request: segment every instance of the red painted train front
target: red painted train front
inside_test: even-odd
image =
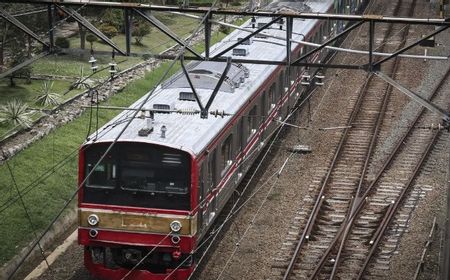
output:
[[[113,142],[130,114],[123,112],[98,131],[99,138],[89,140],[82,146],[79,156],[79,183],[84,182],[79,193],[79,243],[85,247],[84,259],[87,269],[99,279],[164,279],[181,280],[188,279],[196,266],[195,253],[201,241],[274,131],[302,96],[306,84],[313,80],[316,69],[309,69],[309,74],[304,73],[305,68],[287,68],[283,66],[245,65],[233,63],[230,69],[231,75],[224,80],[225,87],[220,90],[211,109],[233,111],[226,117],[203,119],[194,115],[177,117],[172,114],[159,114],[155,119],[147,117],[133,119],[129,127],[100,163],[99,161]],[[244,52],[239,45],[235,55],[245,55],[252,59],[286,60],[286,49],[275,36],[284,38],[286,27],[284,22],[268,31],[274,37],[261,37],[252,44],[250,40]],[[176,103],[176,109],[189,109],[195,101],[180,73],[160,87],[160,94],[147,104],[154,109],[171,109],[171,103]],[[295,20],[293,39],[319,43],[335,34],[342,24],[336,22],[321,22],[309,20]],[[199,62],[189,69],[196,86],[202,89],[199,94],[208,95],[225,66],[208,62]],[[310,1],[319,12],[344,12],[345,7],[351,7],[352,11],[361,1],[344,0],[335,5],[333,1]],[[292,59],[296,59],[312,48],[293,42]],[[225,47],[234,40],[244,37],[247,33],[237,30],[226,37],[221,44]],[[146,122],[145,118],[152,123],[151,128],[147,127],[148,136],[137,132]],[[310,62],[323,60],[328,52],[322,51],[314,56]],[[250,20],[244,26],[251,28]],[[138,100],[132,107],[137,108]]]
[[[103,161],[96,166],[92,174],[87,180],[79,194],[79,243],[85,246],[85,265],[91,273],[101,279],[122,279],[134,267],[133,272],[128,275],[126,279],[187,279],[192,270],[193,260],[191,255],[197,242],[197,212],[191,205],[197,205],[196,190],[197,181],[195,160],[187,153],[174,149],[143,143],[121,142],[116,144]],[[83,147],[80,153],[80,183],[84,180],[86,174],[90,172],[110,144],[109,142],[88,145]]]

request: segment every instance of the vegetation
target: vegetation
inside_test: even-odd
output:
[[[28,105],[16,99],[8,101],[5,105],[0,106],[0,123],[5,123],[9,125],[16,125],[21,126],[26,128],[31,126],[32,122],[30,116],[31,112],[28,109]]]
[[[97,37],[94,34],[90,33],[87,35],[86,36],[86,42],[87,40],[90,44],[90,48],[93,49],[93,45],[95,41],[96,42],[97,41]]]
[[[55,41],[55,45],[60,48],[69,48],[70,46],[70,42],[67,38],[63,37],[57,37]]]
[[[0,242],[0,265],[6,262],[33,239],[33,230],[20,203],[16,200],[18,196],[12,177],[14,176],[34,225],[35,233],[40,234],[75,191],[77,184],[77,150],[86,137],[90,120],[90,112],[86,112],[77,119],[52,132],[43,139],[34,143],[8,161],[12,171],[12,176],[6,165],[0,165],[0,234],[3,238]],[[122,106],[128,106],[143,95],[159,81],[169,64],[165,63],[159,68],[148,74],[143,78],[128,85],[121,93],[114,96],[101,105]],[[33,66],[33,72],[54,74],[75,77],[79,76],[81,66],[87,66],[87,58],[83,57],[81,62],[76,57],[66,56],[59,57],[55,56],[37,61]],[[33,81],[29,85],[21,84],[14,88],[7,87],[4,81],[0,80],[0,105],[12,97],[20,99],[22,103],[34,101],[42,85],[42,81]],[[55,80],[49,92],[64,92],[70,85],[71,81]],[[98,117],[100,126],[115,116],[118,111],[101,110]],[[100,69],[110,61],[110,57],[97,57]],[[139,58],[128,58],[121,66],[125,68],[137,62]],[[106,69],[95,74],[93,78],[100,78],[109,75]],[[215,42],[224,37],[224,34],[214,34],[212,38]],[[73,90],[64,98],[68,98],[81,91]],[[170,73],[174,73],[180,66],[175,66]],[[202,44],[194,48],[201,52]],[[44,173],[49,175],[37,181]],[[97,43],[96,47],[105,45]],[[145,44],[147,36],[143,38]],[[55,167],[60,161],[61,164]]]
[[[143,46],[142,41],[145,36],[150,34],[151,33],[151,29],[148,25],[144,23],[141,23],[137,25],[133,28],[132,35],[135,39],[135,44],[139,46]]]
[[[60,95],[52,91],[53,85],[53,81],[44,81],[42,87],[40,94],[37,96],[36,100],[36,104],[43,106],[55,106],[60,104]]]
[[[99,26],[99,30],[103,33],[110,38],[115,36],[119,33],[116,27],[112,25],[104,23]]]

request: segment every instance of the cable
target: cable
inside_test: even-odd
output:
[[[125,280],[142,262],[157,248],[163,243],[163,241],[173,233],[171,230],[170,232],[161,239],[159,243],[154,246],[141,260],[133,266],[133,268],[128,271],[127,274],[122,277],[121,280]]]
[[[219,280],[222,276],[225,270],[233,258],[236,253],[238,249],[240,244],[246,236],[250,229],[253,225],[257,217],[261,211],[269,196],[272,193],[273,189],[278,182],[279,178],[280,175],[285,166],[285,165],[292,156],[294,154],[292,151],[291,153],[287,158],[281,168],[276,174],[277,174],[277,176],[271,187],[269,189],[265,197],[258,208],[251,221],[248,225],[246,229],[241,237],[236,244],[236,245],[233,251],[223,267],[219,275],[215,280]]]
[[[22,197],[21,193],[19,189],[14,175],[8,161],[6,161],[6,164],[12,180],[16,190],[20,198],[21,203],[29,223],[34,236],[37,238],[36,230],[24,201]],[[48,268],[51,270],[49,264],[42,248],[39,242],[38,241],[37,245],[44,260]]]
[[[296,111],[297,111],[311,98],[315,91],[316,90],[312,90],[305,98],[304,100],[294,107],[291,111],[272,133],[265,138],[268,139],[273,138],[265,153],[257,166],[251,176],[249,180],[245,186],[240,196],[237,200],[233,205],[229,213],[226,218],[221,225],[206,238],[197,248],[194,252],[195,254],[197,252],[212,238],[210,242],[205,251],[197,263],[192,273],[189,278],[190,279],[197,269],[210,249],[212,245],[224,227],[226,223],[244,207],[262,188],[271,178],[279,173],[279,170],[272,175],[254,192],[238,207],[237,206],[257,172],[262,165],[275,142],[278,138],[281,132],[285,125],[286,121],[292,117]],[[168,275],[164,278],[167,279],[180,267],[184,264],[185,260]]]
[[[37,186],[39,185],[39,183],[43,181],[52,175],[60,168],[70,161],[73,157],[77,155],[79,148],[77,148],[64,157],[64,159],[60,161],[48,169],[35,180],[29,184],[21,190],[22,196],[24,196]],[[18,199],[19,201],[19,196],[10,199],[5,202],[1,205],[0,206],[0,214],[1,214],[14,204]],[[54,168],[57,167],[56,169]]]
[[[93,173],[98,165],[102,162],[107,155],[112,149],[131,123],[132,121],[142,109],[152,95],[156,88],[155,86],[148,94],[141,103],[136,111],[133,113],[131,118],[122,129],[108,147],[103,154],[96,163],[91,170],[86,176],[79,184],[76,190],[65,203],[63,207],[40,236],[33,244],[26,254],[22,258],[12,272],[8,277],[8,280],[12,278],[33,250],[51,228],[71,202],[76,196],[81,188]],[[156,84],[161,84],[164,79],[168,76],[170,71],[178,60],[184,53],[185,49],[184,45],[172,61],[168,68]],[[212,8],[219,0],[215,0],[215,1],[209,10],[205,14],[204,18],[198,26],[194,32],[193,35],[198,33],[205,19],[208,17],[212,10]],[[193,37],[192,35],[186,43],[189,44]]]

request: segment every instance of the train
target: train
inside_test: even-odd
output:
[[[84,248],[84,263],[90,273],[100,279],[163,279],[182,280],[190,277],[196,265],[196,250],[203,239],[281,121],[293,109],[313,80],[312,69],[275,65],[234,63],[233,58],[281,61],[286,59],[285,42],[275,37],[286,37],[286,22],[280,19],[268,28],[223,55],[231,58],[231,64],[211,107],[207,117],[182,112],[195,112],[198,108],[195,96],[184,73],[180,70],[156,88],[151,96],[145,95],[98,130],[81,146],[79,152],[78,241]],[[304,41],[320,43],[342,30],[344,22],[294,19],[293,28],[292,58],[297,58],[312,49],[297,41]],[[273,11],[311,12],[344,14],[353,13],[363,4],[361,0],[324,0],[288,1],[272,2],[267,8]],[[188,63],[186,70],[201,101],[205,104],[221,77],[227,62],[196,61]],[[211,48],[211,54],[218,53],[247,35],[245,31],[236,29]],[[241,26],[253,30],[271,21],[271,17],[256,17],[247,21]],[[323,61],[329,53],[324,49],[311,58],[310,62]],[[140,116],[132,118],[134,110],[146,101]],[[114,141],[112,148],[106,153],[107,149]]]

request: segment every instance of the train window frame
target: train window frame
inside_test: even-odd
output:
[[[220,154],[220,161],[221,177],[223,177],[227,171],[228,171],[231,166],[233,162],[233,133],[230,133],[223,141],[221,145]]]
[[[280,94],[279,93],[280,100],[283,95],[284,97],[285,92],[284,87],[285,77],[284,79],[285,73],[284,69],[283,71],[282,69],[279,74],[278,85],[279,90]]]
[[[261,116],[264,120],[265,119],[267,111],[267,90],[264,90],[262,94],[261,95],[261,102],[260,100],[261,106]]]
[[[277,82],[273,82],[269,89],[268,102],[269,105],[267,111],[268,113],[272,112],[272,111],[275,107],[277,102],[276,83]]]
[[[249,111],[247,117],[247,132],[248,136],[247,138],[247,142],[249,142],[257,130],[257,105],[254,105]]]
[[[209,154],[208,159],[208,173],[207,171],[208,176],[207,181],[207,187],[208,191],[206,192],[210,193],[216,186],[218,182],[217,175],[217,162],[216,149],[215,149]]]
[[[244,126],[244,118],[241,117],[238,122],[237,126],[238,144],[238,149],[239,151],[243,151],[245,147],[246,141],[245,142],[246,136]]]

